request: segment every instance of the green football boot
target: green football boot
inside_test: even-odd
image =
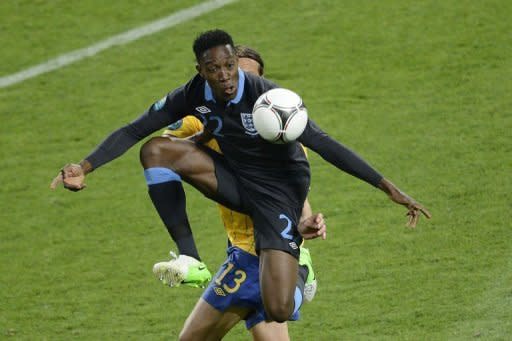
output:
[[[204,288],[212,278],[211,274],[204,263],[192,257],[185,255],[180,255],[179,257],[172,251],[170,252],[172,259],[169,261],[156,263],[153,267],[153,272],[159,280],[163,282],[166,285],[172,287],[177,287],[181,285],[186,285],[192,287]]]
[[[317,282],[312,265],[312,261],[310,253],[308,249],[303,247],[300,247],[299,265],[306,266],[308,269],[308,275],[305,283],[304,292],[304,298],[306,302],[311,302],[316,294],[317,286]]]

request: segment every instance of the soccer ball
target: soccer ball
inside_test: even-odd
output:
[[[259,135],[264,139],[273,143],[287,143],[295,141],[303,132],[306,126],[308,119],[308,115],[307,110],[304,106],[301,97],[293,91],[282,88],[275,88],[264,93],[256,100],[252,113],[254,126]]]

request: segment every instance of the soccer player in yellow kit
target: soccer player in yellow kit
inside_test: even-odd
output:
[[[228,250],[229,257],[235,253],[239,268],[234,268],[233,262],[227,261],[223,265],[187,320],[180,337],[193,339],[199,337],[198,330],[208,330],[208,335],[216,335],[220,336],[226,333],[240,320],[246,320],[246,326],[252,333],[254,340],[289,340],[288,331],[286,323],[266,322],[263,307],[260,300],[257,279],[258,263],[256,257],[253,222],[249,216],[218,205],[223,223],[231,246]],[[195,260],[188,256],[180,255],[181,260],[190,264],[183,275],[180,271],[185,268],[176,263],[179,259],[155,264],[153,270],[159,279],[171,286],[183,284],[193,286],[203,286],[210,278],[210,274],[204,263]],[[205,146],[221,153],[217,140],[202,136],[203,126],[198,119],[192,116],[188,116],[169,127],[162,135],[172,138],[191,138],[200,140]],[[257,52],[249,48],[238,46],[237,53],[239,60],[239,66],[246,72],[251,72],[263,76],[263,61]],[[311,260],[307,249],[301,248],[302,265],[309,266],[310,280],[304,289],[306,299],[311,301],[316,290],[316,281],[311,265]],[[307,198],[302,213],[301,220],[313,216]],[[206,315],[212,318],[200,319],[196,317]],[[297,313],[291,320],[299,318]]]

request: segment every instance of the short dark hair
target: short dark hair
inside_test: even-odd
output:
[[[259,64],[259,69],[260,75],[264,75],[264,62],[260,54],[255,50],[247,46],[239,45],[238,44],[235,48],[237,56],[240,58],[247,58],[251,59],[255,61]]]
[[[218,29],[214,29],[200,33],[194,41],[193,46],[193,50],[198,63],[205,51],[217,46],[229,45],[234,48],[234,43],[232,37],[226,32],[222,30]]]

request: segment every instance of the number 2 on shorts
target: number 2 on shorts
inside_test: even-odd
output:
[[[293,239],[293,236],[290,234],[288,233],[291,231],[292,223],[291,219],[289,219],[286,215],[282,214],[280,214],[279,219],[286,220],[287,224],[287,225],[283,231],[281,232],[281,236],[286,239],[291,240]]]

